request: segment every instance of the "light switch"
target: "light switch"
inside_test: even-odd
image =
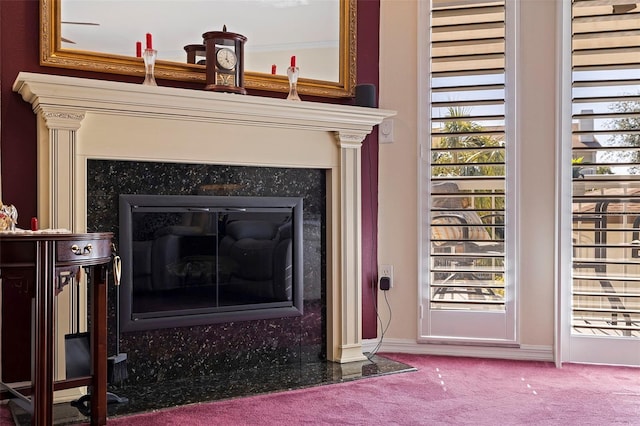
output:
[[[379,139],[379,143],[394,143],[394,119],[385,119],[378,125]]]

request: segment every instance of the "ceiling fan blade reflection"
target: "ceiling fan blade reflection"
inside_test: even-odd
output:
[[[96,26],[100,26],[100,24],[99,23],[91,22],[86,22],[66,21],[61,21],[61,24],[77,25]],[[73,41],[64,37],[61,37],[61,41],[65,43],[73,44],[77,43]]]
[[[61,21],[61,24],[80,25],[99,26],[101,25],[99,23],[91,22],[85,22],[67,21]]]

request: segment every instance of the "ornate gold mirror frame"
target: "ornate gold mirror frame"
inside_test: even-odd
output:
[[[61,48],[61,0],[40,0],[40,65],[98,72],[140,76],[144,77],[144,65],[141,58],[87,51]],[[356,77],[356,0],[340,0],[340,39],[339,78],[338,82],[300,78],[297,87],[301,94],[325,97],[354,97]],[[193,82],[202,82],[204,88],[206,78],[204,65],[200,65],[158,60],[155,66],[155,78]],[[289,87],[287,77],[283,75],[274,75],[249,71],[245,71],[245,88],[288,93]]]

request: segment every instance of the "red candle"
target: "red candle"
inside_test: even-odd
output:
[[[141,41],[137,41],[136,44],[136,57],[141,57],[142,55],[142,45]]]
[[[276,74],[276,66],[274,63],[271,68],[271,74],[274,75]]]
[[[152,37],[151,33],[147,33],[146,36],[146,49],[153,49],[152,44]]]
[[[38,229],[38,221],[37,217],[32,217],[31,220],[31,230],[33,231],[37,231]]]
[[[296,56],[294,55],[295,56],[291,56],[291,61],[290,65],[291,67],[295,67],[296,65]]]

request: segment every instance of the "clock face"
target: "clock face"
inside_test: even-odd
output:
[[[218,65],[221,69],[228,70],[233,70],[237,63],[237,57],[233,50],[226,48],[220,48],[216,54],[216,60]]]

